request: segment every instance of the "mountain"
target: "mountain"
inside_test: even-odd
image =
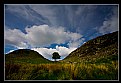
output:
[[[118,31],[111,33],[100,36],[90,40],[82,45],[82,46],[78,48],[72,52],[65,58],[61,61],[64,62],[82,62],[97,63],[104,63],[118,60]]]
[[[33,50],[27,49],[18,49],[20,50],[16,50],[10,53],[5,55],[5,62],[8,63],[29,63],[34,64],[45,63],[52,62],[50,61],[45,58],[40,54],[37,52]]]

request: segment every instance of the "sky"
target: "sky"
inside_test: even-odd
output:
[[[4,49],[4,54],[6,54],[18,49],[29,49],[37,51],[39,53],[44,57],[50,60],[54,60],[52,58],[52,53],[54,52],[58,52],[60,56],[61,60],[68,56],[69,52],[70,53],[91,39],[95,38],[95,37],[114,32],[119,30],[118,27],[118,5],[113,5],[109,4],[105,5],[96,4],[98,5],[90,4],[63,4],[65,5],[59,4],[10,4],[5,4],[4,7],[4,17],[5,21],[4,26],[4,42],[5,40]]]

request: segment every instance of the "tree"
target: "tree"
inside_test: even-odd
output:
[[[52,58],[55,59],[56,62],[56,59],[60,59],[61,56],[60,56],[58,52],[55,52],[51,55],[53,55]]]

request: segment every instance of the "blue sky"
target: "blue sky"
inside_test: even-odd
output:
[[[94,5],[78,4],[73,5],[69,4],[70,5],[64,4],[66,5],[59,4],[53,5],[55,4],[49,4],[51,5],[45,4],[36,4],[38,5],[30,4],[25,4],[21,5],[17,4],[6,4],[4,7],[5,14],[4,35],[5,45],[5,49],[4,53],[8,53],[14,50],[21,49],[28,49],[28,48],[36,51],[43,55],[46,58],[52,60],[52,53],[56,51],[61,55],[61,59],[65,58],[69,53],[76,49],[89,40],[101,35],[114,32],[114,31],[118,31],[118,5]]]

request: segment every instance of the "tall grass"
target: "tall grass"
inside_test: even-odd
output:
[[[118,62],[114,61],[112,61],[112,64],[102,64],[104,63],[100,64],[91,64],[87,63],[89,64],[84,63],[86,64],[79,63],[73,64],[65,63],[61,64],[57,63],[45,64],[6,64],[5,67],[5,79],[8,80],[117,80],[118,78]]]

